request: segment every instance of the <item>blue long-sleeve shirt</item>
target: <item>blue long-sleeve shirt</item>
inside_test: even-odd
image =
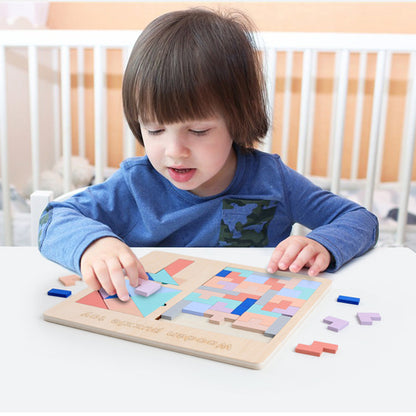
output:
[[[378,222],[376,217],[364,208],[351,201],[321,189],[282,162],[279,156],[257,151],[246,153],[237,149],[237,169],[231,184],[220,194],[208,197],[200,197],[177,188],[155,170],[146,156],[125,160],[118,171],[103,183],[93,186],[63,202],[51,202],[41,216],[39,234],[39,249],[44,256],[75,272],[80,274],[80,259],[86,248],[97,239],[107,236],[117,237],[131,247],[166,247],[170,246],[187,247],[237,246],[242,247],[274,247],[290,235],[293,224],[297,222],[313,230],[306,236],[319,242],[329,250],[333,259],[328,271],[335,271],[352,258],[363,254],[375,245],[378,235]]]

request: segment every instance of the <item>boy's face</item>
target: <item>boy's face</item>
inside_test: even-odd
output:
[[[152,122],[140,123],[142,135],[147,156],[155,169],[175,186],[180,189],[190,191],[199,196],[211,196],[219,193],[226,189],[233,179],[236,168],[236,155],[232,147],[233,142],[228,132],[225,122],[222,117],[216,116],[208,119],[162,125]]]

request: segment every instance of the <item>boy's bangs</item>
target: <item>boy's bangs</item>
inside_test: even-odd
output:
[[[218,84],[212,81],[216,78],[212,68],[206,67],[202,70],[203,65],[187,50],[187,45],[182,44],[177,50],[170,51],[163,56],[159,53],[155,60],[159,66],[152,71],[145,71],[139,79],[136,91],[138,91],[137,104],[139,119],[144,122],[155,121],[162,124],[167,124],[207,118],[217,113],[220,109],[218,105],[221,101]]]

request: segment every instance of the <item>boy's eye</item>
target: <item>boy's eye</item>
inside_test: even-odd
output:
[[[203,130],[190,130],[190,132],[198,136],[201,136],[206,134],[209,130],[210,129],[207,129]]]
[[[158,130],[148,130],[148,134],[151,135],[156,135],[160,134],[165,130],[161,129],[156,129]]]

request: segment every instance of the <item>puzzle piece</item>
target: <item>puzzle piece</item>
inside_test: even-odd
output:
[[[210,309],[208,309],[204,314],[205,317],[209,317],[209,322],[218,325],[225,321],[233,322],[234,321],[240,316],[232,314],[231,313],[227,313]]]
[[[256,301],[256,299],[248,298],[247,298],[237,307],[230,313],[232,313],[237,315],[241,315],[245,313]]]
[[[212,297],[216,298],[225,296],[225,293],[222,293],[218,291],[215,291],[207,290],[202,287],[201,287],[197,289],[193,292],[199,294],[199,298],[202,299],[208,300]]]
[[[338,318],[330,316],[327,316],[323,321],[324,323],[331,324],[326,328],[328,329],[337,332],[345,328],[349,323],[348,321]]]
[[[235,289],[236,292],[242,292],[255,295],[260,296],[264,295],[267,291],[271,289],[271,286],[269,286],[264,284],[254,283],[256,282],[242,281]]]
[[[77,299],[77,303],[96,307],[104,309],[108,309],[108,308],[106,304],[100,294],[99,291],[93,291],[84,297],[78,300]]]
[[[191,302],[184,307],[183,306],[182,312],[199,316],[204,316],[204,314],[209,308],[210,310],[210,305],[205,303],[193,302]]]
[[[264,332],[264,335],[270,337],[274,337],[282,328],[290,321],[291,317],[281,315],[283,316],[278,317],[274,323]]]
[[[287,309],[283,309],[277,308],[273,309],[272,312],[282,314],[282,315],[291,317],[295,315],[300,308],[291,306],[290,305]]]
[[[303,299],[292,298],[284,296],[279,295],[277,294],[270,299],[270,302],[275,303],[279,303],[282,301],[287,301],[291,302],[291,306],[298,307],[298,308],[302,307],[305,303],[306,301]]]
[[[256,332],[263,333],[275,322],[277,318],[272,316],[263,315],[259,315],[254,313],[246,312],[238,318],[232,325],[235,328],[243,329]]]
[[[247,293],[239,293],[235,292],[235,295],[231,294],[226,294],[225,293],[224,298],[237,301],[241,301],[241,302],[248,298],[257,299],[261,298],[259,297],[261,296]]]
[[[228,275],[228,274],[232,272],[230,270],[226,270],[224,269],[217,273],[217,276],[224,277]]]
[[[345,303],[350,304],[358,305],[360,301],[360,298],[344,296],[340,295],[337,299],[337,302]]]
[[[71,275],[63,276],[59,277],[59,281],[65,286],[74,286],[77,280],[78,281],[82,279],[77,275],[73,274]]]
[[[146,297],[151,295],[161,289],[161,284],[155,281],[147,280],[139,278],[139,286],[135,288],[135,293],[139,295],[144,296]]]
[[[361,325],[372,325],[372,321],[380,321],[381,319],[381,317],[379,313],[357,313],[357,317]]]
[[[51,289],[46,293],[50,296],[60,297],[65,298],[69,297],[72,293],[72,292],[68,290],[64,290],[58,289],[52,288],[54,289]]]
[[[131,298],[127,301],[126,302],[122,301],[116,296],[104,299],[104,302],[108,309],[110,310],[119,312],[136,316],[143,317],[143,315],[139,310],[132,299]]]
[[[143,315],[145,317],[166,303],[182,291],[162,286],[160,290],[159,290],[151,296],[146,297],[137,295],[133,295],[132,298],[137,307]]]
[[[178,285],[178,283],[167,273],[165,269],[163,269],[156,273],[148,273],[149,276],[155,281],[166,284]]]
[[[226,313],[231,314],[233,310],[232,308],[227,307],[227,303],[223,302],[216,302],[215,304],[210,307],[210,310]]]
[[[166,311],[162,313],[161,318],[163,319],[172,320],[178,316],[182,313],[182,309],[190,303],[192,303],[190,301],[182,300],[181,300]]]
[[[191,260],[182,259],[178,259],[166,267],[165,266],[165,271],[171,276],[173,276],[181,271],[191,264],[195,262]]]
[[[321,356],[322,352],[326,352],[335,354],[336,353],[338,349],[338,345],[336,344],[332,344],[320,342],[318,341],[314,341],[311,345],[299,344],[295,347],[295,352],[311,355],[316,356]]]

